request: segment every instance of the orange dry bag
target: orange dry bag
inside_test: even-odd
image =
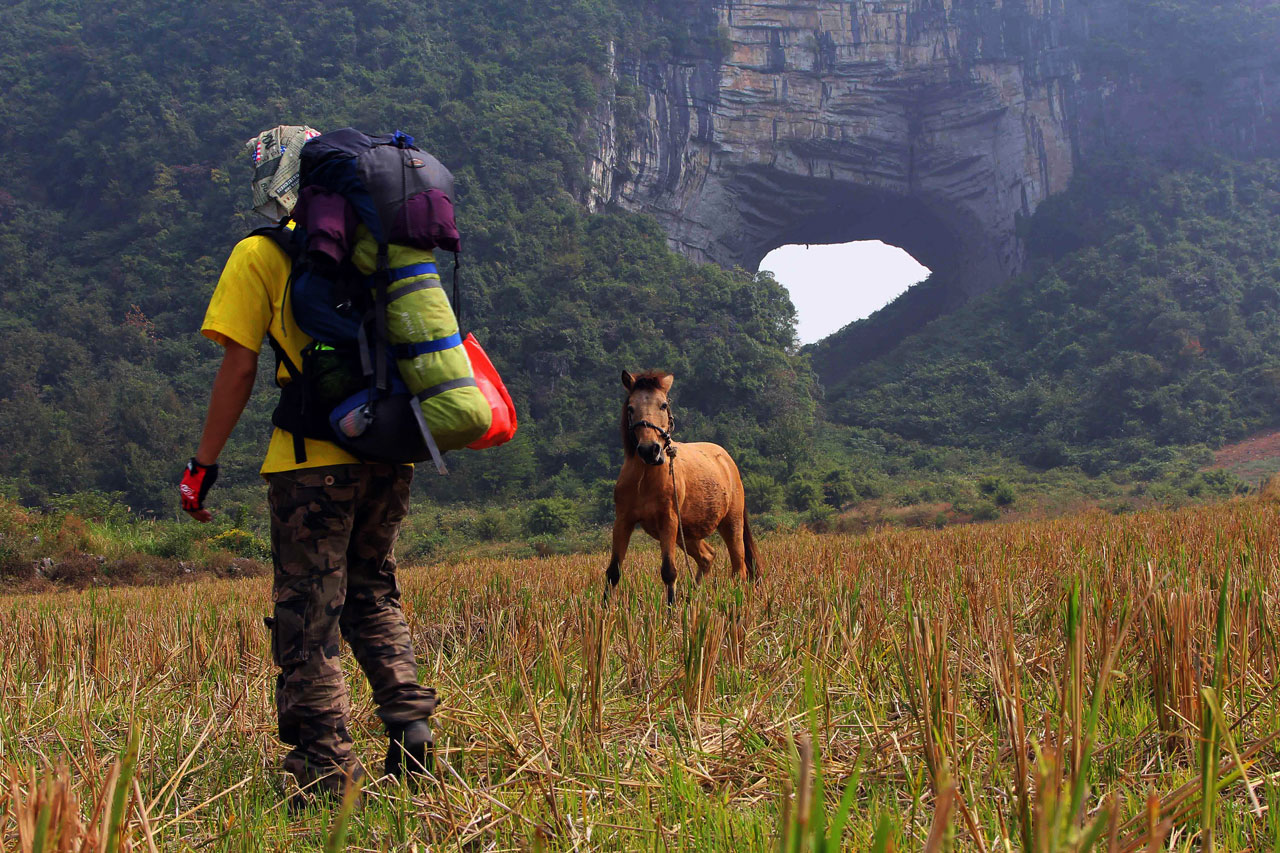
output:
[[[517,430],[516,410],[502,379],[473,334],[469,333],[462,343],[471,362],[477,384],[492,411],[492,422],[490,428],[482,437],[466,446],[471,449],[479,450],[500,445],[513,438]]]

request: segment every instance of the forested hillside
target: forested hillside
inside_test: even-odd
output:
[[[978,468],[1017,465],[1154,477],[1188,446],[1217,444],[1280,420],[1280,165],[1193,158],[1157,165],[1130,158],[1090,169],[1025,223],[1032,262],[1024,276],[903,338],[897,322],[931,300],[928,284],[806,355],[795,352],[793,306],[773,278],[694,265],[669,251],[658,227],[644,216],[584,212],[584,121],[610,93],[609,55],[717,55],[714,33],[687,30],[684,0],[380,0],[354,5],[248,0],[202,4],[138,0],[31,0],[0,9],[0,275],[0,492],[37,505],[67,493],[114,493],[135,510],[172,514],[177,468],[193,450],[220,350],[196,333],[208,298],[232,244],[253,227],[243,140],[277,123],[408,131],[454,170],[463,238],[463,326],[475,331],[504,373],[521,411],[521,435],[504,449],[452,454],[453,477],[420,476],[418,488],[441,502],[567,496],[598,503],[616,467],[620,370],[659,367],[674,371],[682,435],[723,442],[745,467],[754,509],[839,507],[899,483],[898,503],[985,500],[998,490],[969,484]],[[1276,27],[1275,4],[1238,0],[1214,15],[1256,10],[1248,27],[1206,28],[1202,5],[1184,0],[1133,0],[1130,12],[1148,25],[1133,43],[1092,45],[1096,66],[1181,88],[1221,51],[1266,42]],[[226,453],[219,491],[251,497],[275,399],[264,357],[257,395]],[[636,104],[626,91],[614,102],[621,121]],[[953,479],[936,488],[906,482],[913,476]],[[826,402],[810,371],[810,354],[824,375]]]
[[[828,411],[838,421],[933,445],[978,448],[1012,456],[1039,469],[1072,463],[1092,473],[1127,467],[1143,478],[1170,457],[1165,448],[1199,444],[1215,446],[1280,420],[1280,163],[1266,161],[1186,167],[1170,173],[1127,160],[1082,174],[1068,192],[1045,203],[1028,225],[1031,271],[902,340],[890,353],[831,376]],[[878,325],[893,323],[902,307],[894,305],[816,348],[819,363],[829,362],[825,350],[876,335]]]
[[[248,1],[208,4],[130,0],[111,2],[10,2],[0,13],[0,143],[7,157],[0,183],[0,474],[28,502],[73,491],[119,492],[136,509],[172,511],[175,473],[194,448],[219,350],[196,334],[208,297],[234,241],[260,222],[247,210],[249,167],[242,140],[277,123],[407,130],[455,171],[463,241],[464,326],[475,331],[508,380],[523,418],[519,440],[500,450],[453,455],[456,477],[419,479],[425,489],[450,498],[536,494],[559,475],[574,488],[611,474],[617,463],[618,376],[623,368],[662,367],[675,372],[684,429],[726,442],[756,467],[782,475],[794,463],[815,414],[808,369],[793,351],[793,311],[784,291],[770,280],[694,266],[669,252],[656,225],[634,216],[588,216],[576,201],[586,171],[576,134],[610,82],[605,72],[609,43],[655,35],[638,24],[646,4],[595,0],[557,2],[377,0],[357,5]],[[223,458],[225,485],[254,483],[274,401],[264,357],[258,394]]]

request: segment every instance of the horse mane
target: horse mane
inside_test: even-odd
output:
[[[652,370],[636,374],[633,378],[633,384],[622,407],[620,425],[622,436],[622,441],[626,457],[630,458],[636,454],[638,444],[635,437],[634,431],[630,429],[630,420],[626,407],[631,396],[638,391],[647,390],[661,390],[660,382],[669,375],[666,371]]]

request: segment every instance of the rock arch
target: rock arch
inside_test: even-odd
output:
[[[905,249],[933,270],[945,269],[965,296],[987,289],[1017,272],[1024,260],[1016,223],[1070,180],[1074,159],[1068,92],[1077,72],[1059,53],[1064,16],[1060,1],[972,0],[736,0],[700,4],[709,24],[727,38],[725,55],[716,59],[619,62],[614,76],[636,86],[636,115],[621,122],[611,107],[598,116],[590,204],[646,211],[660,218],[675,248],[696,259],[755,270],[769,250],[788,243],[831,243],[874,238]]]

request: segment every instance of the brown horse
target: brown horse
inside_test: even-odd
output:
[[[669,603],[673,603],[677,571],[674,558],[677,546],[684,548],[698,566],[697,580],[701,581],[713,562],[714,550],[703,540],[717,530],[727,547],[732,571],[740,578],[756,579],[760,560],[747,520],[744,491],[738,468],[727,452],[717,444],[672,442],[674,418],[667,398],[674,376],[658,371],[633,376],[623,371],[621,381],[629,393],[620,418],[625,460],[615,488],[615,518],[606,592],[618,583],[632,533],[637,524],[660,543],[662,554],[661,574]]]

